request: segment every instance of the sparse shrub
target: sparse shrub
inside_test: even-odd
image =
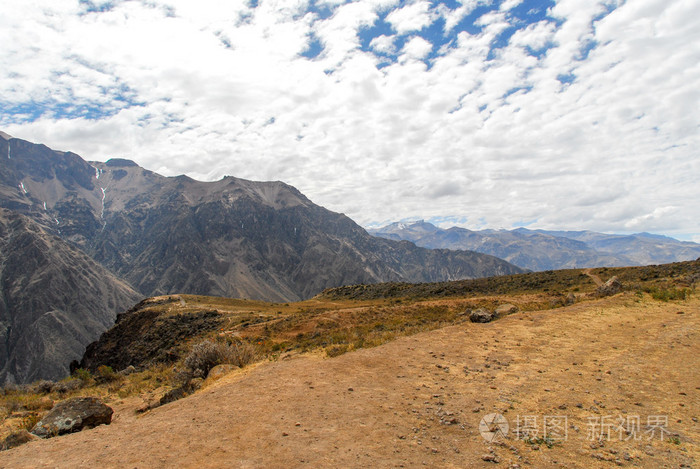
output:
[[[106,365],[100,365],[97,370],[95,377],[95,381],[99,384],[110,383],[122,379],[122,376],[115,372],[110,366]]]
[[[88,384],[89,382],[93,380],[92,374],[91,374],[89,370],[81,368],[77,368],[79,369],[74,370],[73,375],[76,378],[82,381],[83,381],[84,384]]]
[[[76,378],[69,378],[56,383],[55,383],[54,387],[54,391],[60,394],[63,394],[68,392],[75,391],[82,388],[86,384],[83,380]]]
[[[208,339],[195,345],[187,356],[184,361],[184,371],[190,378],[206,378],[210,370],[214,367],[220,364],[230,364],[235,366],[242,367],[252,362],[255,357],[255,352],[252,346],[244,342],[236,342],[228,344],[213,342]]]
[[[32,412],[22,417],[22,421],[19,428],[25,429],[29,431],[34,428],[35,425],[41,420],[41,416],[37,412]]]
[[[651,288],[647,288],[648,293],[655,299],[660,301],[669,302],[667,301],[685,300],[690,294],[690,289],[683,289],[671,288],[665,289],[654,287]]]

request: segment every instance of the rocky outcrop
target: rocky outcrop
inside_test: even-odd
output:
[[[595,295],[599,297],[603,297],[615,295],[621,291],[624,287],[616,275],[602,285],[599,286],[596,290]]]
[[[494,315],[485,308],[480,308],[470,312],[469,317],[470,321],[474,323],[488,323],[494,319]]]
[[[96,371],[100,365],[107,365],[118,371],[133,367],[138,369],[154,363],[170,362],[180,358],[180,347],[187,339],[219,328],[222,321],[221,316],[216,310],[204,310],[188,312],[183,314],[177,312],[181,299],[177,296],[148,299],[144,300],[126,312],[118,315],[115,325],[100,336],[99,340],[88,345],[80,362],[76,362],[71,366]]]
[[[64,401],[56,405],[45,417],[41,419],[31,431],[31,433],[42,438],[49,438],[69,433],[73,433],[100,425],[109,425],[111,421],[113,410],[98,399],[93,397],[79,397]]]

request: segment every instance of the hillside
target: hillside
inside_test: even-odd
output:
[[[457,227],[442,229],[423,221],[409,223],[395,223],[368,231],[373,235],[396,240],[408,240],[422,247],[448,249],[465,249],[492,255],[506,260],[520,267],[535,271],[575,268],[627,266],[672,263],[700,258],[700,244],[680,241],[667,237],[642,233],[631,235],[615,235],[584,231],[549,231],[520,228],[513,230],[489,230],[474,231]]]
[[[140,296],[126,284],[115,277],[93,260],[61,239],[48,233],[39,225],[23,215],[0,208],[0,344],[0,384],[31,382],[40,379],[58,379],[67,375],[69,362],[81,357],[86,345],[98,338],[102,332],[113,324],[117,312],[134,303]]]
[[[155,298],[141,303],[131,314],[157,314],[163,331],[168,318],[177,322],[204,310],[216,310],[217,331],[200,331],[197,337],[231,335],[261,346],[261,362],[205,384],[191,396],[142,413],[134,412],[160,391],[142,387],[147,383],[159,383],[173,365],[151,367],[108,384],[80,391],[104,396],[117,412],[112,425],[33,443],[0,453],[2,467],[263,467],[419,467],[643,467],[694,467],[700,460],[698,374],[700,303],[694,289],[700,279],[700,261],[662,266],[528,274],[512,277],[514,287],[482,280],[442,284],[446,293],[437,290],[438,284],[421,289],[416,285],[391,298],[382,298],[382,286],[368,286],[366,299],[348,300],[349,288],[334,290],[302,303],[279,304],[189,296]],[[470,323],[461,313],[465,307],[492,306],[506,302],[519,306],[520,311],[487,324]],[[497,412],[510,423],[504,439],[489,442],[481,435],[480,421]],[[624,279],[626,292],[600,300],[588,294],[595,290],[594,276],[607,280],[612,273]],[[564,307],[552,300],[564,293],[574,293],[576,304]],[[604,425],[621,417],[628,434]],[[343,343],[350,345],[341,356],[329,353]],[[672,291],[684,291],[683,299],[667,299]],[[270,345],[287,342],[281,349]]]
[[[407,242],[390,241],[373,237],[347,217],[319,207],[294,188],[281,182],[255,182],[229,177],[213,182],[201,182],[182,176],[167,178],[142,168],[130,160],[112,159],[104,163],[88,163],[75,154],[57,151],[18,139],[0,140],[0,154],[11,153],[12,157],[0,170],[0,205],[25,214],[64,239],[73,243],[145,296],[180,292],[281,301],[306,299],[328,287],[351,284],[387,281],[440,281],[516,273],[523,270],[497,258],[473,252],[423,249]]]

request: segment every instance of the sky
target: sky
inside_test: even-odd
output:
[[[432,1],[358,0],[109,0],[2,0],[0,12],[0,131],[99,161],[121,156],[166,176],[185,174],[200,180],[216,180],[226,175],[255,180],[281,180],[298,188],[314,202],[369,227],[400,220],[425,219],[443,227],[455,225],[472,229],[521,227],[626,233],[648,231],[700,242],[700,0],[466,0]]]

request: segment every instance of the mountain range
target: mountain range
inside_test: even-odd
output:
[[[407,240],[426,248],[465,249],[496,256],[523,268],[535,271],[593,267],[637,266],[694,260],[700,257],[700,244],[680,241],[666,236],[643,233],[628,235],[607,234],[590,231],[550,231],[521,228],[510,230],[489,230],[474,231],[458,227],[443,229],[422,220],[409,223],[396,222],[377,229],[368,230],[372,235],[395,240]]]
[[[253,182],[228,176],[215,182],[199,182],[186,176],[164,177],[118,157],[104,162],[87,162],[74,153],[60,151],[2,134],[0,140],[0,153],[4,160],[0,168],[0,205],[14,230],[3,232],[3,258],[12,257],[14,264],[3,261],[0,267],[4,279],[18,279],[17,264],[27,271],[21,275],[44,275],[48,271],[57,278],[76,278],[57,290],[49,279],[30,292],[16,287],[10,296],[4,283],[1,327],[8,331],[13,323],[33,324],[28,308],[16,308],[20,302],[39,306],[30,313],[41,316],[60,310],[80,324],[93,321],[82,316],[75,303],[84,305],[99,326],[89,329],[91,337],[109,327],[116,314],[139,297],[176,293],[237,297],[283,302],[309,298],[328,287],[388,281],[432,282],[518,273],[524,270],[500,259],[471,251],[421,248],[408,241],[395,241],[372,236],[349,218],[314,204],[295,188],[281,182]],[[0,382],[25,382],[64,373],[65,366],[48,365],[37,347],[24,346],[22,341],[7,342],[6,353],[0,357],[0,370],[10,365],[9,356],[24,356],[22,369],[0,375]],[[32,264],[33,251],[25,249],[28,244],[6,244],[22,234],[30,230],[47,245],[43,264]],[[62,345],[56,357],[75,355]],[[83,347],[92,340],[73,334]],[[58,334],[41,332],[41,339]],[[104,285],[95,287],[97,277]]]

